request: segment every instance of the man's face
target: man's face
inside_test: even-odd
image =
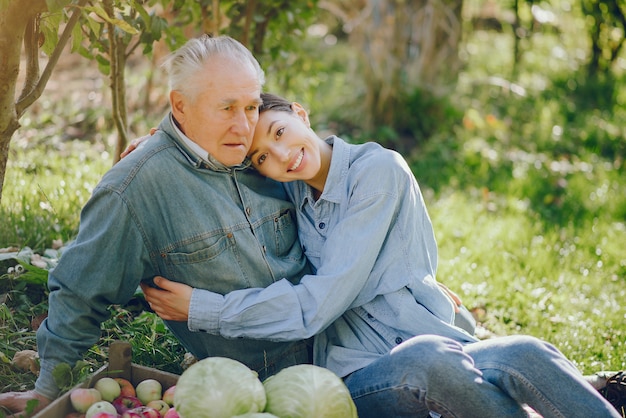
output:
[[[185,134],[221,163],[227,166],[237,165],[243,162],[252,142],[253,135],[258,119],[258,108],[261,103],[260,95],[261,89],[256,72],[252,67],[226,57],[217,57],[205,64],[205,70],[188,81],[194,94],[187,96],[178,91],[172,91],[170,97],[174,116]]]

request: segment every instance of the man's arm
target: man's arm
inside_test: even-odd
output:
[[[52,376],[53,369],[62,362],[72,366],[83,357],[86,351],[97,342],[100,336],[100,324],[109,317],[109,304],[122,304],[128,301],[134,293],[149,261],[142,239],[125,203],[118,194],[99,186],[81,213],[80,231],[75,241],[64,253],[57,266],[49,274],[48,285],[50,290],[48,315],[37,332],[37,342],[41,368],[35,389],[40,394],[51,399],[57,397],[59,389]]]

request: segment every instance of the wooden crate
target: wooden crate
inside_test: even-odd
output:
[[[95,372],[91,378],[73,388],[84,387],[93,387],[96,381],[103,377],[120,377],[128,380],[135,386],[143,380],[150,378],[159,381],[162,385],[164,391],[177,383],[179,376],[175,374],[148,367],[143,366],[132,363],[132,350],[131,346],[128,342],[116,341],[109,346],[109,362],[104,366]],[[62,418],[73,411],[69,395],[70,391],[58,398],[32,418]]]

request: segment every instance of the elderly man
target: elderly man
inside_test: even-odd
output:
[[[245,47],[231,38],[204,36],[190,41],[170,56],[166,64],[169,71],[171,113],[164,118],[150,141],[115,166],[105,175],[82,211],[79,235],[49,276],[49,315],[38,331],[37,340],[42,369],[33,391],[0,394],[0,405],[16,413],[24,413],[28,399],[40,399],[39,410],[57,396],[59,390],[53,380],[52,371],[60,363],[74,364],[99,339],[101,323],[108,318],[108,305],[125,303],[132,297],[140,282],[161,275],[194,287],[224,293],[240,288],[263,287],[283,278],[296,282],[308,269],[298,241],[293,206],[287,199],[281,185],[259,175],[244,162],[258,118],[264,74],[258,63]],[[275,342],[244,339],[228,339],[206,333],[190,331],[202,307],[190,306],[188,322],[167,321],[167,325],[186,348],[197,357],[226,356],[241,361],[264,378],[287,366],[310,361],[307,341]]]

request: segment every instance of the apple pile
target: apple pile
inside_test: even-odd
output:
[[[70,401],[75,411],[68,414],[65,418],[180,418],[173,405],[175,385],[164,391],[160,382],[154,379],[147,379],[140,382],[135,386],[127,379],[119,378],[103,377],[96,382],[93,388],[74,388],[70,394]]]

